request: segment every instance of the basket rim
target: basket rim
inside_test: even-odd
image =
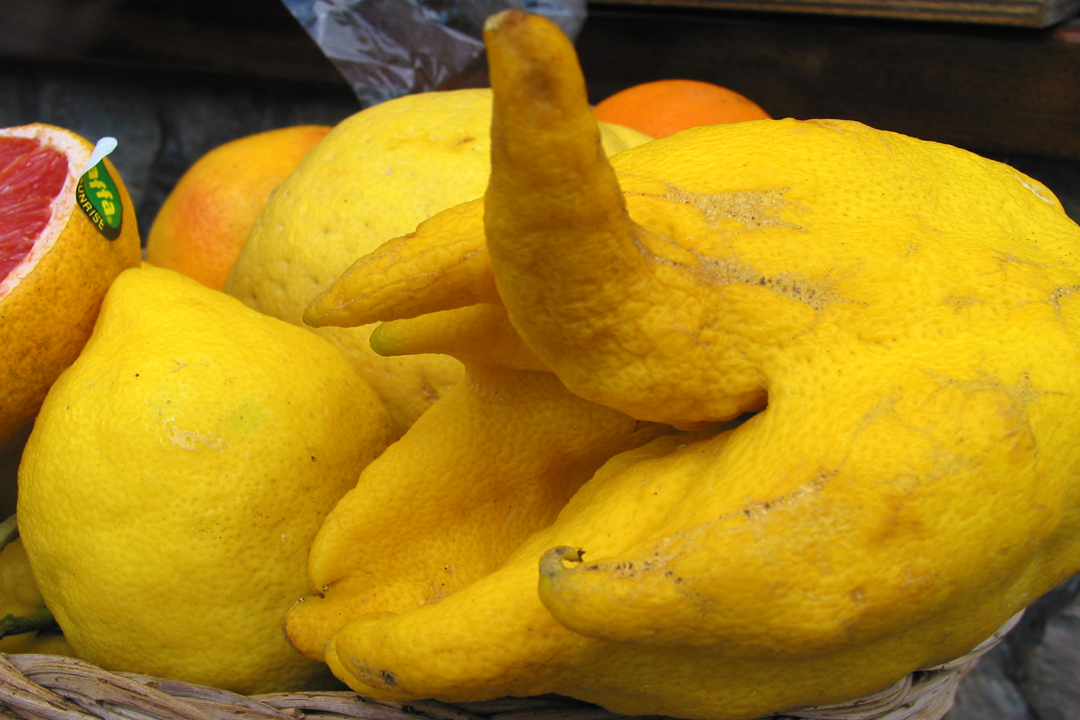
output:
[[[132,673],[112,672],[77,658],[56,655],[0,653],[0,715],[9,720],[303,720],[310,716],[323,720],[616,720],[627,717],[586,702],[553,694],[524,698],[500,698],[487,701],[453,704],[436,700],[386,701],[367,698],[353,691],[309,691],[245,696],[214,687]],[[844,703],[792,709],[755,720],[939,720],[951,709],[957,686],[984,654],[994,647],[1019,623],[1023,610],[1007,620],[997,631],[962,657],[928,669],[916,671],[883,690]],[[660,716],[634,716],[640,720],[674,720]]]

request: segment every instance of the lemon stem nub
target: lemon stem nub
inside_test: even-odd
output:
[[[568,569],[567,564],[577,565],[582,562],[585,550],[564,546],[560,546],[548,550],[541,558],[539,565],[541,577],[553,577]]]
[[[39,610],[27,615],[20,616],[8,615],[0,619],[0,638],[34,632],[39,632],[52,629],[57,627],[57,623],[51,611],[43,605]]]

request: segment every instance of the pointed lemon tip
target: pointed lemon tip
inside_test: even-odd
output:
[[[483,30],[485,34],[502,35],[517,32],[527,32],[529,28],[550,25],[558,30],[558,26],[543,16],[513,8],[508,8],[487,17],[484,23]]]
[[[562,575],[571,566],[578,566],[582,563],[585,552],[583,549],[566,546],[560,546],[551,549],[544,553],[539,563],[540,574],[542,578],[552,578],[558,575]]]
[[[567,77],[578,73],[577,57],[570,39],[558,25],[545,17],[511,8],[489,16],[484,25],[484,40],[489,57],[489,66],[492,73],[492,86],[498,102],[500,78],[511,79],[503,83],[520,81],[532,73],[537,73],[536,83],[528,92],[544,91],[551,92],[556,88],[549,88],[550,82],[542,78],[551,77]]]
[[[522,16],[527,14],[514,8],[510,8],[493,14],[486,18],[483,28],[485,32],[497,32],[502,25],[507,22],[520,22]]]
[[[398,325],[405,324],[409,321],[390,321],[381,323],[374,328],[369,336],[369,345],[376,354],[385,357],[391,357],[404,354],[410,354],[402,346],[402,342],[395,331]]]
[[[321,303],[323,296],[321,295],[311,301],[302,314],[302,319],[305,324],[311,327],[321,327],[321,323],[326,314]]]

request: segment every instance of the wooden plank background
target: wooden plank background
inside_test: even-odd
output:
[[[634,83],[668,77],[698,78],[731,87],[753,98],[775,116],[847,118],[927,139],[952,143],[980,151],[1080,161],[1080,20],[1074,19],[1043,29],[962,23],[873,19],[834,15],[744,11],[654,4],[615,4],[605,0],[589,4],[589,15],[577,44],[593,101]],[[344,82],[330,63],[278,0],[187,0],[167,3],[130,0],[0,0],[0,58],[85,69],[89,82],[107,82],[110,73],[145,76],[147,83],[159,82],[160,72],[252,77],[297,82],[340,93]]]

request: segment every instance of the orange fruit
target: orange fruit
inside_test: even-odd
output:
[[[602,121],[628,126],[657,139],[691,127],[770,118],[769,114],[753,101],[730,89],[703,81],[679,79],[666,79],[634,85],[614,94],[598,103],[594,109],[595,116]]]
[[[330,125],[300,125],[256,133],[223,144],[201,156],[181,177],[160,208],[152,224],[147,237],[146,258],[149,263],[185,274],[214,289],[220,290],[255,220],[272,193],[295,167],[310,148],[330,131]]]
[[[91,333],[105,292],[122,269],[139,266],[140,243],[132,201],[117,170],[107,158],[87,169],[94,147],[89,141],[63,128],[41,124],[0,129],[0,371],[5,376],[0,388],[0,452],[12,451],[34,418],[51,384],[77,357]]]

